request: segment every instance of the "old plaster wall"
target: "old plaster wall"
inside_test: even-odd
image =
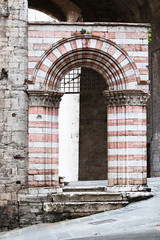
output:
[[[59,175],[65,177],[65,181],[67,182],[74,181],[78,181],[78,173],[79,167],[78,169],[79,161],[79,96],[80,98],[79,93],[74,93],[76,94],[64,94],[60,103],[59,116]]]
[[[9,15],[5,5],[6,1],[1,1],[1,12],[9,16],[0,16],[0,90],[0,164],[0,225],[2,229],[8,228],[13,228],[18,226],[17,192],[21,185],[26,185],[27,181],[27,177],[26,173],[27,169],[27,115],[28,103],[27,105],[28,98],[25,91],[27,86],[27,41],[27,0],[10,0],[8,3]]]

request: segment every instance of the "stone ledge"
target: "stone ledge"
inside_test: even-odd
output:
[[[123,197],[123,199],[129,201],[129,202],[133,202],[147,199],[153,197],[154,197],[154,193],[150,192],[125,192],[127,193],[122,193]]]
[[[53,25],[57,26],[62,25],[73,26],[77,25],[75,26],[111,26],[115,27],[120,26],[139,27],[147,27],[147,28],[151,27],[151,24],[149,23],[131,23],[115,22],[73,22],[75,23],[69,22],[60,22],[44,21],[29,21],[28,24],[31,25]]]
[[[127,192],[151,192],[151,189],[146,185],[142,186],[144,185],[135,186],[137,185],[117,185],[113,186],[107,186],[106,188],[107,192],[113,192],[111,193],[116,192],[114,193],[122,192],[120,193]]]
[[[122,201],[122,197],[121,193],[116,193],[98,192],[90,192],[84,191],[86,192],[66,192],[55,194],[52,195],[53,201],[54,202],[113,202],[113,199],[116,203],[118,201]]]
[[[57,190],[60,188],[52,187],[36,187],[32,188],[22,188],[19,192],[19,194],[29,194],[27,195],[32,194],[30,195],[36,194],[34,195],[43,194],[50,194],[57,193]]]
[[[65,202],[59,203],[61,202],[49,203],[44,203],[44,210],[46,213],[51,212],[58,214],[61,213],[84,213],[86,212],[92,214],[105,211],[113,210],[121,208],[127,205],[128,203],[128,201],[116,201],[112,202]]]

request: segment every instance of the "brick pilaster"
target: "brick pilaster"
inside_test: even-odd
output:
[[[28,180],[30,187],[41,186],[58,186],[58,162],[59,146],[58,119],[58,115],[59,111],[58,110],[60,101],[63,94],[62,93],[41,91],[28,91],[29,95],[29,128],[28,126],[29,142],[28,151],[29,151]]]
[[[108,186],[121,185],[145,185],[147,176],[146,145],[146,106],[149,95],[148,93],[143,91],[129,90],[122,91],[104,91],[104,95],[106,100],[108,119],[107,123],[108,137]]]

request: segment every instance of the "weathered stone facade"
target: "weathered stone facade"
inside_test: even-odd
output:
[[[0,170],[0,189],[1,223],[1,229],[18,227],[18,211],[17,194],[20,187],[27,184],[27,150],[28,146],[27,131],[28,98],[26,91],[27,87],[27,47],[27,1],[10,1],[1,1],[0,24],[0,70],[1,74],[0,81],[1,88],[0,93]],[[7,3],[8,4],[9,14],[7,10]]]
[[[144,116],[146,112],[146,101],[148,97],[148,75],[148,71],[146,66],[148,62],[147,29],[146,25],[112,24],[84,24],[80,23],[72,24],[29,25],[29,33],[27,29],[27,0],[7,1],[1,0],[0,5],[0,39],[1,43],[0,50],[0,147],[0,176],[1,180],[0,187],[1,194],[0,198],[1,228],[3,230],[40,222],[44,220],[42,216],[43,208],[43,201],[51,201],[50,193],[57,190],[58,182],[58,173],[57,169],[58,163],[58,142],[57,125],[59,101],[62,94],[53,93],[57,88],[63,75],[75,67],[84,66],[98,71],[106,81],[110,91],[109,97],[108,115],[117,119],[116,114],[123,115],[120,121],[132,120],[125,118],[131,111],[137,118],[131,129],[140,128],[140,134],[135,136],[142,138],[140,145],[134,138],[135,150],[138,143],[142,152],[139,164],[134,157],[123,154],[123,162],[117,166],[111,157],[109,160],[111,164],[108,169],[109,185],[146,185],[146,147],[145,143],[146,135],[146,120]],[[159,45],[159,35],[155,33],[158,26],[157,15],[155,15],[152,22],[153,30],[153,38],[151,60],[152,93],[153,105],[151,112],[154,117],[151,121],[153,131],[151,131],[149,141],[152,147],[151,158],[151,176],[159,176],[160,171],[159,156],[159,126],[158,119],[159,113],[158,104],[153,104],[159,101],[158,85]],[[32,121],[28,121],[28,112],[31,119],[32,115],[36,115],[37,127],[41,128],[40,123],[41,115],[45,115],[45,123],[55,126],[48,134],[47,130],[41,137],[43,143],[53,133],[52,143],[54,147],[51,151],[51,158],[46,157],[49,152],[45,152],[45,161],[36,158],[31,158],[29,154],[34,154],[36,146],[38,137],[37,132],[33,132],[35,127]],[[125,141],[121,141],[119,131],[113,131],[117,138],[116,147],[112,141],[108,143],[110,147],[109,158],[111,152],[125,144],[125,148],[129,148],[128,134],[125,128]],[[79,9],[72,5],[76,13],[69,17],[69,12],[65,11],[68,20],[75,21],[82,19]],[[28,183],[30,187],[53,186],[46,190],[38,188],[28,190]],[[39,151],[50,151],[50,147],[42,144]],[[83,27],[90,33],[85,35],[78,34]],[[109,122],[108,128],[113,128],[114,123]],[[125,95],[127,90],[137,91]],[[117,126],[119,130],[123,124],[119,122]],[[113,101],[112,90],[116,90]],[[87,20],[86,10],[83,17]],[[50,122],[50,114],[53,118]],[[60,40],[57,44],[53,44]]]

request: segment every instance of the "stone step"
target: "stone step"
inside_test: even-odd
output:
[[[107,211],[118,209],[123,207],[127,205],[128,203],[128,201],[117,201],[119,202],[113,201],[115,202],[64,202],[62,203],[58,202],[54,202],[44,203],[44,210],[45,212],[53,214],[53,213],[60,214],[64,213],[63,214],[67,213],[76,214],[80,216],[86,215],[86,212],[88,215],[92,214]]]
[[[64,192],[52,195],[53,202],[109,202],[118,201],[122,201],[122,195],[121,193],[117,193],[99,192],[89,192],[85,191],[87,192]]]
[[[63,188],[63,192],[85,192],[85,191],[89,192],[87,191],[92,192],[92,191],[95,192],[102,192],[106,191],[106,187],[104,186],[66,186]]]

